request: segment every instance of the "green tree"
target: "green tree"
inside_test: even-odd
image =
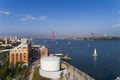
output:
[[[60,77],[61,80],[63,79],[63,72],[61,72]]]
[[[2,61],[3,60],[5,59],[5,55],[3,53],[1,56]]]
[[[12,78],[15,74],[15,69],[14,64],[11,64],[10,73],[11,71],[11,73]]]
[[[12,80],[10,75],[8,75],[6,79],[7,80]]]
[[[0,72],[0,78],[2,79],[6,77],[8,69],[8,62],[6,60],[2,66],[1,65]]]

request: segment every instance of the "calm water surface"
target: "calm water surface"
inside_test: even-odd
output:
[[[57,53],[61,53],[65,54],[69,53],[69,56],[73,59],[70,62],[71,64],[88,74],[97,80],[113,80],[118,76],[120,76],[120,41],[86,41],[82,40],[84,41],[74,40],[76,41],[68,40],[55,40],[55,42],[53,42],[49,39],[33,39],[33,42],[37,44],[44,45],[49,49],[49,52]],[[97,52],[99,56],[95,58],[95,57],[92,56],[94,48],[96,48]]]

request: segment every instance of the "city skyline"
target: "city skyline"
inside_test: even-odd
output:
[[[0,34],[3,35],[13,35],[11,34],[20,35],[35,35],[50,36],[52,31],[54,31],[56,36],[62,36],[60,35],[67,36],[87,36],[91,34],[92,32],[96,34],[97,35],[105,35],[103,34],[114,36],[120,36],[119,34],[120,32],[120,4],[119,6],[120,2],[119,0],[74,0],[76,1],[70,0],[38,0],[40,1],[34,0],[19,0],[21,1],[15,0],[0,0]]]

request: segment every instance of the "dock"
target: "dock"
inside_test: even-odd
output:
[[[67,53],[67,55],[61,54],[63,53],[59,53],[54,55],[61,58],[61,60],[67,61],[71,61],[71,57],[69,57]]]

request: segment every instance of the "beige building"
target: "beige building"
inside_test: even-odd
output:
[[[43,45],[40,49],[40,55],[41,57],[45,57],[48,56],[48,49]]]
[[[23,38],[22,40],[21,38],[21,44],[14,48],[10,50],[9,55],[9,63],[12,64],[16,64],[17,62],[27,65],[29,64],[29,60],[32,56],[32,55],[31,51],[32,53],[31,41],[30,41],[27,39]]]

